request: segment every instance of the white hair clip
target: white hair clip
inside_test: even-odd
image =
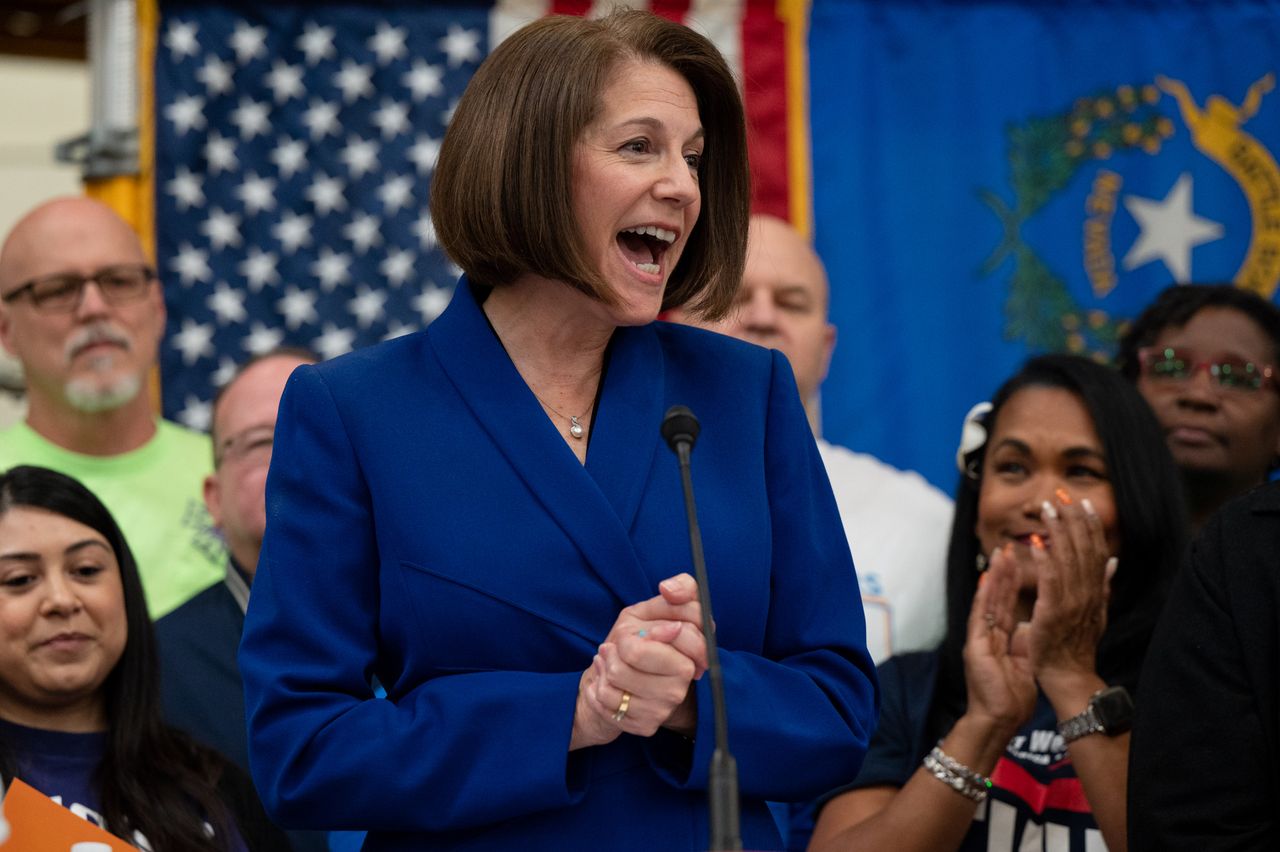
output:
[[[988,400],[976,404],[971,408],[964,418],[960,442],[956,454],[956,463],[959,470],[972,478],[976,478],[977,472],[971,468],[968,462],[968,457],[984,445],[988,437],[985,421],[986,415],[994,408]]]

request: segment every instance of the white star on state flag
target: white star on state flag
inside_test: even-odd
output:
[[[349,104],[361,98],[370,96],[374,92],[371,80],[372,68],[366,65],[361,65],[349,60],[344,60],[342,69],[334,75],[334,83],[342,92],[344,101]]]
[[[418,174],[424,176],[433,172],[439,153],[441,142],[429,136],[418,136],[414,145],[410,147],[407,153],[408,159],[416,165]]]
[[[412,224],[412,231],[419,241],[421,248],[425,251],[431,251],[438,243],[432,219],[428,210],[424,208],[421,212],[419,218]]]
[[[253,322],[250,331],[244,338],[242,342],[243,348],[252,355],[258,355],[263,354],[279,347],[284,339],[284,332],[278,328],[266,326],[260,322]]]
[[[176,99],[164,108],[164,116],[173,123],[176,132],[180,135],[184,135],[192,130],[200,130],[205,127],[206,121],[203,111],[205,102],[205,98],[195,95],[189,95]]]
[[[218,207],[210,209],[209,217],[200,225],[200,231],[209,239],[212,246],[215,250],[220,250],[230,247],[237,247],[241,245],[242,239],[239,228],[241,217],[233,213],[227,212]]]
[[[331,323],[325,323],[323,333],[312,341],[312,349],[325,360],[337,357],[351,351],[355,340],[355,332],[348,328],[343,328]]]
[[[432,282],[428,282],[417,297],[413,301],[412,306],[421,315],[424,326],[433,321],[448,305],[450,298],[449,292],[436,286]]]
[[[310,245],[312,241],[311,232],[313,222],[312,217],[284,210],[280,221],[272,226],[272,234],[280,241],[285,252],[290,255],[294,254],[300,247]]]
[[[1138,223],[1141,232],[1122,262],[1125,270],[1132,270],[1158,259],[1164,263],[1175,283],[1186,283],[1192,280],[1191,253],[1195,246],[1222,238],[1224,231],[1222,224],[1195,215],[1192,202],[1193,182],[1191,173],[1182,173],[1163,201],[1154,201],[1131,195],[1124,197],[1125,207]]]
[[[171,337],[172,346],[182,355],[183,363],[189,366],[195,363],[202,357],[213,355],[215,351],[212,342],[214,330],[213,325],[197,323],[189,317],[184,317],[182,321],[182,329]]]
[[[442,124],[449,125],[456,110],[458,105],[458,98],[453,98],[447,108],[441,112],[439,116]]]
[[[307,64],[313,66],[322,60],[334,58],[336,51],[334,45],[335,30],[331,27],[322,27],[310,21],[305,24],[303,34],[296,40],[296,45],[304,54]]]
[[[404,28],[393,27],[383,21],[378,24],[375,34],[368,40],[368,47],[375,54],[379,65],[386,65],[405,56],[407,52],[406,44],[407,32]]]
[[[352,178],[358,179],[376,168],[378,164],[379,144],[375,141],[362,139],[354,136],[349,138],[347,145],[340,151],[339,158],[347,167]]]
[[[384,99],[379,109],[373,113],[371,121],[374,125],[380,128],[384,139],[389,140],[406,131],[409,127],[408,112],[408,107],[402,103],[388,99]]]
[[[229,42],[236,55],[238,64],[242,66],[246,65],[253,60],[266,54],[266,43],[267,31],[265,27],[254,27],[243,21],[238,21]]]
[[[274,209],[276,205],[275,189],[276,181],[270,178],[260,177],[255,173],[249,173],[235,191],[235,195],[241,200],[250,215],[255,215],[261,212]]]
[[[203,401],[193,395],[187,395],[185,399],[185,405],[182,411],[178,413],[177,419],[187,427],[197,431],[207,431],[211,421],[212,404],[208,401]]]
[[[476,63],[480,58],[480,33],[476,30],[465,29],[456,24],[451,24],[447,34],[438,41],[439,48],[448,56],[448,63],[451,68],[458,68],[465,62]]]
[[[371,247],[382,244],[382,237],[380,232],[381,222],[374,216],[367,213],[359,213],[348,224],[343,227],[342,235],[352,242],[354,249],[361,255],[366,254]]]
[[[411,276],[416,258],[415,252],[405,249],[391,251],[379,265],[379,271],[387,280],[392,287],[399,287]]]
[[[165,45],[170,51],[173,61],[178,62],[187,57],[194,57],[200,52],[197,37],[198,27],[195,23],[179,21],[174,21],[169,27],[164,38]]]
[[[214,292],[206,299],[206,304],[214,314],[217,321],[220,325],[244,322],[247,318],[247,312],[244,305],[245,294],[243,290],[230,287],[226,282],[218,281],[214,286]]]
[[[180,211],[185,211],[193,207],[202,207],[205,201],[201,179],[183,165],[176,170],[173,178],[165,184],[165,191],[173,197]]]
[[[277,309],[283,314],[286,326],[291,330],[296,330],[305,324],[312,324],[318,321],[319,317],[316,307],[317,295],[313,290],[303,290],[291,285],[287,287],[285,295],[276,302]]]
[[[269,156],[272,161],[276,166],[282,178],[287,180],[305,168],[307,162],[306,155],[307,147],[305,142],[285,137],[281,137]]]
[[[337,135],[341,125],[338,120],[339,108],[337,104],[313,99],[310,106],[303,114],[302,121],[310,132],[313,140],[318,141],[328,135]]]
[[[255,292],[260,291],[265,285],[279,283],[280,277],[277,270],[278,258],[274,253],[264,251],[255,245],[248,249],[247,257],[237,266],[237,270],[245,277],[251,289]]]
[[[305,93],[305,88],[303,84],[303,71],[301,67],[288,64],[278,58],[274,63],[272,69],[265,77],[266,84],[270,88],[277,103],[283,103],[294,97],[300,98]]]
[[[190,286],[194,283],[209,281],[213,274],[208,262],[208,253],[194,247],[189,243],[183,242],[171,262],[171,268],[178,274],[180,282],[185,286]]]
[[[335,252],[330,248],[325,246],[320,249],[318,258],[310,267],[311,272],[316,276],[320,283],[321,288],[326,292],[331,292],[337,285],[346,283],[350,276],[349,270],[351,259],[348,254]]]
[[[440,66],[431,65],[420,59],[416,59],[410,70],[402,76],[402,82],[410,91],[412,99],[416,102],[420,102],[430,96],[438,96],[444,93],[443,79],[444,71]]]
[[[406,176],[398,175],[389,177],[376,191],[388,214],[393,215],[408,205],[412,200],[412,190],[413,180]]]
[[[237,108],[230,113],[231,122],[239,128],[242,139],[249,140],[259,135],[264,135],[271,127],[269,119],[270,109],[268,104],[264,102],[256,102],[244,96]]]
[[[206,142],[204,151],[211,175],[216,175],[224,171],[231,171],[239,168],[239,163],[235,153],[235,145],[234,140],[221,136],[216,130],[212,130]]]
[[[207,94],[211,97],[227,94],[234,88],[232,72],[234,68],[231,64],[220,59],[216,55],[210,54],[206,58],[203,66],[195,72],[196,79],[205,86]]]
[[[336,210],[346,209],[347,205],[344,193],[345,187],[344,182],[338,178],[332,178],[317,172],[311,185],[306,189],[304,193],[320,215],[326,215]]]
[[[360,328],[367,328],[374,322],[383,318],[384,314],[384,307],[387,297],[386,292],[381,290],[372,290],[362,285],[357,289],[357,295],[348,302],[347,308],[355,317]]]

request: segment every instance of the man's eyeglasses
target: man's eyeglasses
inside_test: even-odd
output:
[[[273,448],[274,426],[258,426],[252,427],[229,438],[219,446],[215,464],[215,468],[227,461],[243,461],[268,462]]]
[[[139,264],[107,267],[87,276],[70,273],[55,274],[31,280],[0,297],[5,303],[12,303],[26,294],[35,310],[52,313],[64,313],[76,310],[81,303],[85,286],[91,281],[96,283],[105,301],[114,305],[138,300],[146,294],[150,284],[156,277],[155,271],[147,266]]]
[[[1190,351],[1174,347],[1159,348],[1149,347],[1138,350],[1143,373],[1149,379],[1162,382],[1178,382],[1191,380],[1200,370],[1205,370],[1219,388],[1235,391],[1255,392],[1265,388],[1275,386],[1274,369],[1269,365],[1262,365],[1236,357],[1224,355],[1211,360],[1200,360]]]

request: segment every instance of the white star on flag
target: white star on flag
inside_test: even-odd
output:
[[[207,125],[203,110],[205,102],[205,98],[195,95],[190,95],[179,99],[165,107],[164,112],[165,117],[172,122],[179,135],[184,135],[193,130],[201,130]]]
[[[229,63],[223,61],[213,54],[209,54],[206,58],[203,66],[195,72],[197,80],[205,86],[207,94],[211,98],[227,94],[233,90],[233,66]]]
[[[219,361],[218,366],[211,376],[211,382],[215,388],[223,388],[236,374],[238,367],[237,363],[233,359],[224,356]]]
[[[261,177],[254,173],[249,173],[235,192],[236,196],[241,200],[250,215],[255,215],[264,211],[274,209],[276,205],[275,191],[276,181],[272,179]]]
[[[320,248],[318,259],[311,266],[311,272],[318,278],[321,288],[326,292],[331,292],[337,285],[347,282],[349,278],[350,256],[344,253],[338,253],[326,246]]]
[[[316,307],[316,303],[318,296],[314,291],[305,291],[291,285],[287,287],[285,295],[277,301],[276,306],[283,315],[287,328],[293,331],[305,324],[313,324],[318,321],[319,317]]]
[[[329,135],[337,135],[340,128],[338,119],[339,107],[333,103],[313,99],[309,108],[302,116],[302,121],[311,134],[313,141],[318,141]]]
[[[190,286],[197,282],[205,282],[212,279],[212,271],[208,262],[208,253],[194,247],[189,243],[184,242],[180,246],[178,251],[171,262],[171,268],[178,274],[180,282],[185,286]]]
[[[200,52],[197,38],[198,26],[191,22],[174,21],[169,27],[164,38],[165,45],[170,51],[174,61],[178,62],[187,57],[194,57]]]
[[[187,395],[184,408],[177,416],[179,422],[191,429],[202,432],[208,430],[211,422],[212,401],[203,401],[193,395]]]
[[[359,326],[366,329],[384,316],[384,306],[388,295],[383,291],[370,289],[363,285],[357,288],[357,295],[348,302],[348,309],[355,317]]]
[[[225,171],[232,171],[238,168],[239,163],[235,153],[235,144],[233,140],[221,136],[215,130],[210,132],[204,151],[212,176]]]
[[[393,215],[412,201],[412,190],[413,180],[407,176],[400,175],[398,176],[391,176],[377,189],[377,194],[384,206],[387,215]]]
[[[370,214],[364,213],[358,213],[348,224],[343,227],[343,236],[351,241],[356,252],[362,255],[368,252],[371,247],[381,244],[382,240],[380,229],[381,224],[377,218]]]
[[[392,287],[400,287],[409,277],[412,273],[416,256],[414,252],[405,249],[391,251],[379,266],[379,270]]]
[[[312,244],[311,231],[314,222],[310,216],[295,213],[291,211],[284,211],[279,222],[272,227],[272,235],[280,241],[285,253],[291,255],[297,252],[299,248]]]
[[[185,211],[193,207],[202,207],[205,201],[200,179],[185,167],[179,167],[175,172],[175,176],[165,184],[165,191],[174,198],[180,211]]]
[[[317,354],[323,359],[331,359],[351,351],[355,338],[355,332],[348,328],[343,328],[331,323],[325,323],[323,333],[313,340],[312,347]]]
[[[341,71],[334,75],[334,83],[342,92],[344,102],[350,104],[363,97],[367,97],[373,94],[373,88],[371,80],[372,68],[366,65],[360,65],[347,59],[343,64]]]
[[[420,314],[424,325],[430,324],[447,306],[451,296],[450,291],[438,287],[429,281],[413,302],[413,307]]]
[[[277,270],[278,258],[273,252],[267,252],[256,246],[252,246],[248,250],[247,256],[236,268],[245,277],[252,291],[259,292],[265,285],[279,283],[280,277]]]
[[[1138,223],[1141,232],[1122,262],[1125,270],[1132,270],[1158,259],[1164,263],[1175,283],[1186,283],[1192,280],[1191,250],[1198,245],[1220,239],[1224,232],[1222,224],[1195,215],[1192,202],[1193,182],[1191,173],[1183,173],[1162,201],[1155,201],[1132,195],[1123,198],[1126,208]]]
[[[276,102],[283,103],[294,97],[300,98],[306,91],[303,83],[303,71],[300,67],[289,65],[278,58],[274,63],[272,69],[265,77],[267,85],[272,91]]]
[[[245,294],[243,290],[230,287],[225,281],[219,281],[215,284],[214,291],[205,302],[214,314],[219,324],[242,323],[247,319],[247,312],[244,305]]]
[[[378,24],[375,34],[368,40],[368,47],[376,56],[378,64],[384,66],[404,57],[407,52],[406,44],[407,32],[404,28],[392,27],[384,21]]]
[[[419,329],[400,320],[394,319],[389,321],[387,331],[381,339],[383,341],[387,341],[415,332]]]
[[[270,128],[269,114],[271,108],[264,102],[256,102],[246,97],[241,99],[239,106],[231,114],[231,120],[240,130],[241,139],[249,140],[259,135],[264,135]]]
[[[299,50],[303,52],[308,65],[313,66],[326,59],[333,59],[337,54],[333,43],[335,32],[332,27],[322,27],[313,22],[306,22],[302,36],[298,37],[296,44]]]
[[[282,178],[287,180],[302,170],[306,168],[306,155],[307,147],[304,141],[281,137],[269,156],[277,168]]]
[[[274,306],[284,315],[284,325],[294,332],[304,325],[310,325],[320,319],[320,315],[316,311],[316,293],[312,290],[301,290],[291,285],[284,290],[284,294]]]
[[[412,227],[412,231],[419,241],[421,248],[425,251],[430,251],[438,245],[436,234],[429,211],[425,207]]]
[[[389,140],[409,129],[408,108],[402,103],[388,99],[384,99],[379,109],[373,113],[372,120],[373,124],[381,130],[384,139]]]
[[[316,173],[315,179],[304,193],[307,199],[311,201],[319,215],[326,215],[336,210],[346,209],[345,186],[341,179],[328,177],[322,173]]]
[[[236,55],[237,63],[242,66],[246,65],[254,59],[265,56],[267,31],[265,27],[258,27],[252,26],[243,21],[239,21],[230,40],[231,46]]]
[[[419,176],[425,176],[433,172],[439,153],[441,142],[428,136],[419,136],[409,150],[407,156],[416,165]]]
[[[188,365],[193,364],[202,357],[214,355],[214,348],[212,342],[214,330],[212,326],[195,322],[189,318],[183,318],[181,325],[181,330],[171,337],[171,343],[176,350],[181,353],[184,363]]]
[[[418,59],[413,64],[410,70],[403,75],[402,82],[410,91],[412,99],[416,102],[420,102],[430,96],[438,96],[444,93],[443,79],[444,71],[440,66],[432,65]]]
[[[268,327],[260,322],[253,322],[250,331],[243,340],[243,348],[252,355],[258,355],[263,354],[279,347],[284,337],[284,332],[278,328]]]
[[[448,63],[451,68],[460,67],[464,62],[475,63],[480,60],[480,35],[477,31],[463,28],[455,24],[450,26],[446,35],[439,41],[439,47],[448,56]]]
[[[239,228],[241,219],[239,215],[225,211],[218,207],[210,209],[209,217],[202,223],[200,230],[210,241],[212,247],[216,250],[241,246],[242,240]]]
[[[347,167],[352,178],[358,179],[376,168],[378,164],[378,156],[379,146],[377,142],[370,140],[364,140],[357,137],[350,137],[347,144],[340,153],[339,158]]]

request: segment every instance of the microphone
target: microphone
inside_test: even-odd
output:
[[[691,451],[700,431],[699,421],[687,406],[676,405],[667,410],[661,425],[661,434],[679,460],[694,569],[702,615],[702,629],[706,645],[714,718],[715,745],[709,769],[710,849],[719,852],[723,850],[741,850],[737,765],[728,748],[727,713],[718,649],[712,627],[713,619],[706,568],[694,497],[690,465]]]

